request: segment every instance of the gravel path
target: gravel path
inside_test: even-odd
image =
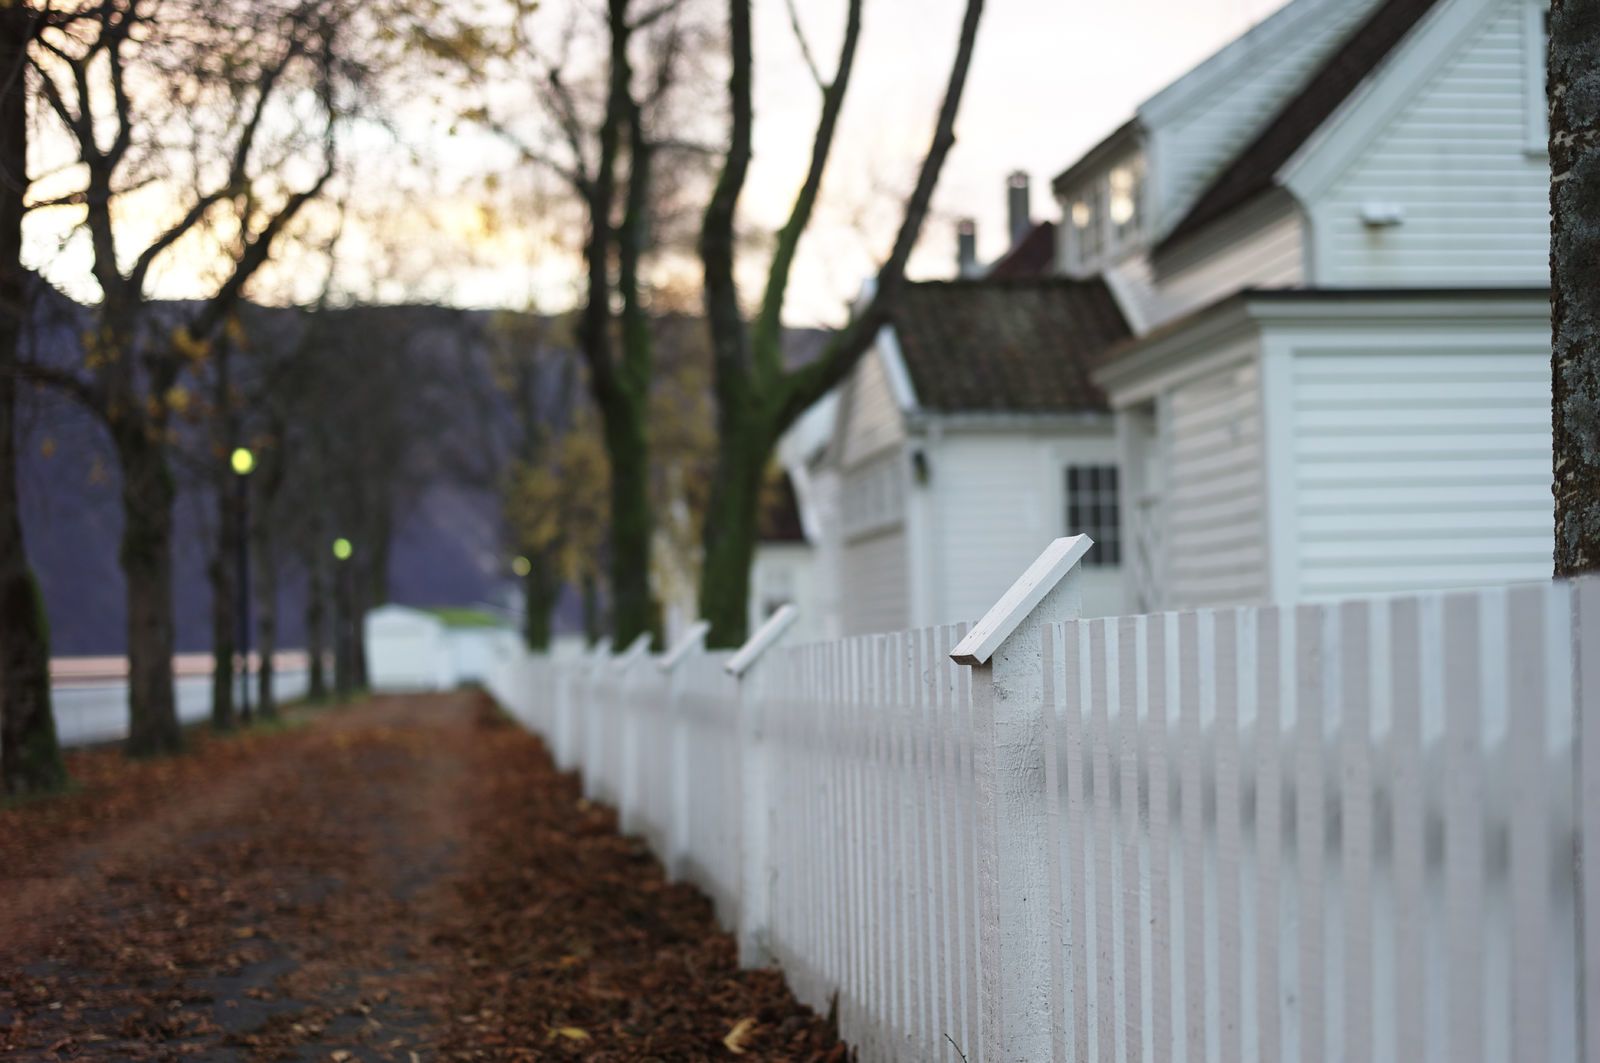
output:
[[[509,725],[481,695],[372,699],[281,732],[198,742],[185,757],[131,765],[110,749],[73,754],[69,763],[82,788],[64,797],[0,809],[0,1059],[199,1060],[537,1060],[846,1059],[824,1022],[792,1000],[775,971],[738,972],[731,940],[715,929],[708,902],[686,886],[668,884],[641,843],[617,836],[611,811],[582,802],[575,779],[556,772],[538,741]]]

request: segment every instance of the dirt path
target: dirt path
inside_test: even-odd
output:
[[[0,1059],[400,1060],[661,1059],[844,1059],[844,1053],[821,1021],[793,1001],[774,972],[738,972],[730,939],[714,930],[708,903],[687,887],[668,885],[642,845],[616,836],[610,811],[582,803],[574,779],[556,773],[538,742],[502,720],[485,699],[464,695],[378,699],[285,732],[206,742],[181,759],[130,765],[110,750],[78,754],[71,765],[83,789],[63,798],[0,810]]]

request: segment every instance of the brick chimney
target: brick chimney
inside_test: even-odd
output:
[[[970,278],[976,276],[979,271],[976,240],[976,222],[970,218],[962,218],[957,225],[957,277],[962,278]]]
[[[1007,198],[1010,245],[1013,249],[1023,240],[1032,228],[1031,209],[1030,178],[1026,172],[1018,170],[1010,174],[1007,180]]]

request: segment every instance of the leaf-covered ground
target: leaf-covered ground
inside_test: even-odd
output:
[[[611,812],[582,802],[575,779],[556,772],[539,742],[507,723],[482,696],[460,694],[374,700],[285,731],[197,742],[183,758],[131,764],[109,749],[72,756],[77,792],[0,810],[0,1059],[198,1060],[645,1060],[746,1059],[843,1060],[846,1054],[824,1021],[796,1003],[774,971],[737,971],[732,940],[715,928],[708,902],[687,886],[669,884],[641,843],[617,836]]]

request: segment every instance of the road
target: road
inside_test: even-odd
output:
[[[557,772],[540,743],[505,718],[484,695],[465,693],[375,698],[352,707],[299,713],[290,728],[218,738],[200,731],[184,756],[131,762],[112,749],[81,750],[68,757],[79,788],[63,796],[0,808],[0,1060],[194,1060],[228,1063],[274,1060],[682,1060],[731,1058],[726,1038],[753,1059],[842,1061],[845,1053],[824,1022],[796,1003],[775,971],[739,971],[732,939],[715,928],[709,903],[689,886],[669,883],[640,841],[617,835],[613,813],[583,800],[574,777]]]
[[[128,726],[128,691],[124,658],[63,658],[52,661],[52,697],[59,741],[69,747],[111,741],[126,737]],[[186,724],[207,720],[211,710],[210,655],[183,655],[175,660],[177,705],[180,720]],[[309,681],[304,654],[282,655],[276,679],[277,696],[285,702],[304,696]]]

